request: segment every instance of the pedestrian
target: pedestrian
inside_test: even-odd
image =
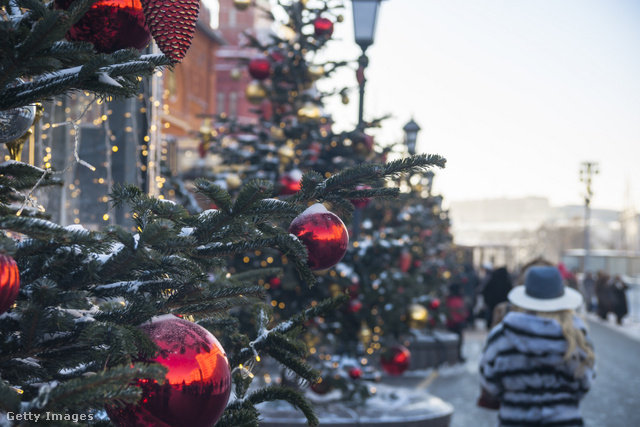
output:
[[[507,300],[507,296],[512,287],[512,282],[508,270],[504,267],[499,267],[492,272],[488,280],[484,285],[480,292],[483,297],[484,303],[486,308],[485,317],[487,329],[491,329],[494,308],[500,303]]]
[[[587,312],[591,312],[595,311],[594,297],[595,291],[595,280],[591,272],[587,272],[584,277],[582,284],[583,295],[585,300]]]
[[[611,287],[609,275],[602,271],[598,271],[595,282],[595,290],[597,302],[597,315],[603,320],[607,320],[608,312],[613,312],[614,304],[614,294]]]
[[[524,286],[517,286],[507,295],[513,307],[500,324],[490,331],[480,362],[481,387],[482,393],[477,405],[499,409],[499,426],[584,426],[579,409],[579,402],[590,389],[594,376],[595,357],[584,322],[573,311],[583,303],[581,293],[564,285],[559,270],[553,266],[535,266],[528,269]]]
[[[520,271],[513,284],[515,286],[519,286],[524,284],[526,274],[529,268],[533,266],[552,266],[553,263],[541,257],[537,257],[532,260],[523,266]],[[511,308],[511,304],[508,300],[497,304],[493,311],[491,328],[495,327],[499,323],[501,322],[504,317],[509,311]]]
[[[611,280],[609,285],[612,298],[612,310],[616,316],[617,324],[622,325],[622,320],[628,313],[628,303],[626,295],[626,290],[628,289],[628,285],[623,281],[619,275],[615,275]]]
[[[445,305],[447,309],[447,315],[446,325],[449,330],[458,336],[458,342],[457,346],[458,352],[458,360],[464,363],[465,359],[462,355],[463,332],[466,326],[467,320],[469,316],[469,311],[466,306],[463,296],[462,284],[454,283],[449,286],[449,291],[445,301]]]

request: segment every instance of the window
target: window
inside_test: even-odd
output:
[[[237,117],[238,115],[238,94],[235,92],[233,92],[229,94],[229,115],[232,117]]]
[[[225,112],[225,93],[221,92],[218,92],[217,97],[217,103],[216,108],[217,114],[221,114]]]

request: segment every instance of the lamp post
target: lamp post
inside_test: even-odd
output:
[[[592,175],[599,173],[598,167],[598,163],[594,162],[582,162],[580,170],[580,181],[586,184],[586,190],[584,195],[585,199],[585,210],[584,233],[584,244],[585,252],[583,266],[583,272],[587,274],[590,254],[590,204],[593,193],[591,186]]]
[[[417,135],[421,128],[412,118],[403,128],[406,137],[405,142],[407,146],[408,152],[411,155],[415,155],[416,151],[416,147]]]
[[[358,60],[358,68],[356,75],[359,86],[359,96],[358,129],[363,131],[363,111],[365,82],[364,71],[368,64],[368,59],[365,53],[367,48],[373,43],[378,11],[380,4],[382,0],[352,0],[354,28],[355,43],[360,46],[362,53]]]

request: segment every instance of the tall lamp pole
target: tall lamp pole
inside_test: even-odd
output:
[[[358,60],[358,68],[356,75],[359,86],[359,96],[358,129],[363,130],[364,126],[363,117],[365,84],[366,80],[364,76],[364,71],[368,65],[368,58],[365,53],[368,47],[373,44],[379,6],[382,0],[352,0],[355,42],[360,46],[362,53]]]
[[[598,167],[598,163],[594,162],[582,162],[580,170],[580,181],[586,184],[586,190],[584,195],[585,201],[585,210],[584,233],[584,244],[585,252],[583,266],[583,272],[587,274],[590,254],[590,204],[593,193],[591,186],[592,176],[599,173]]]

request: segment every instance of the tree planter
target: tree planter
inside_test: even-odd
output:
[[[333,399],[328,395],[318,397],[323,401],[316,402],[316,410],[319,416],[321,426],[342,427],[355,426],[392,427],[449,427],[454,406],[424,391],[406,387],[397,387],[376,383],[377,394],[361,405],[348,405],[334,398],[340,395],[335,395]],[[270,402],[258,406],[261,414],[260,427],[298,427],[307,425],[304,416],[290,405],[283,402]]]
[[[459,359],[458,342],[458,335],[444,331],[435,331],[430,334],[425,334],[421,332],[417,332],[415,336],[408,339],[408,348],[411,353],[411,358],[409,370],[417,370],[430,368],[434,368],[446,363],[452,365],[458,363]]]

